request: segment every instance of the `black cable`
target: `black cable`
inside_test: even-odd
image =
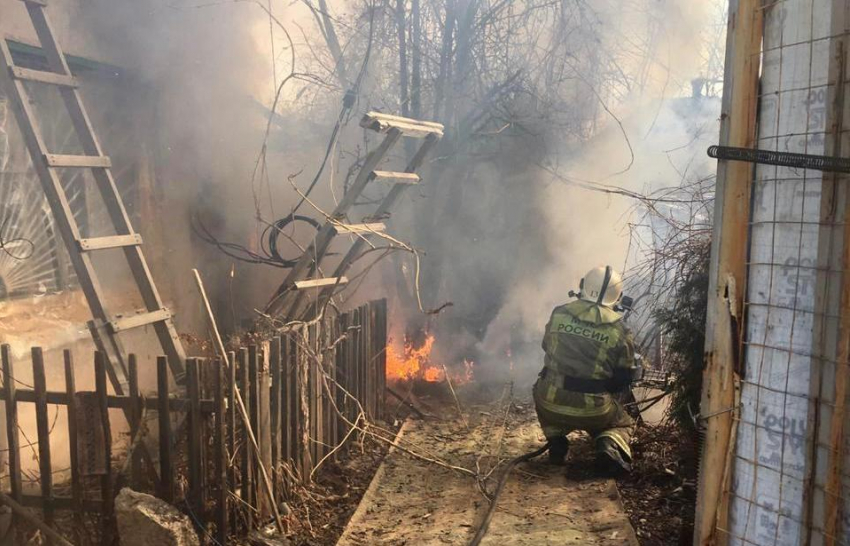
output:
[[[19,237],[7,240],[3,239],[3,233],[11,219],[11,216],[7,216],[0,226],[0,249],[10,257],[15,260],[22,261],[29,259],[35,254],[35,243],[30,239]],[[29,245],[29,251],[17,256],[7,247],[15,243],[24,243],[25,245]]]
[[[850,158],[836,157],[754,149],[715,145],[709,147],[707,153],[710,157],[719,159],[740,161],[771,165],[794,168],[801,168],[831,172],[850,173]]]
[[[371,55],[374,36],[373,32],[374,24],[374,3],[371,11],[369,37],[365,54],[357,77],[353,85],[345,94],[343,98],[343,104],[329,141],[322,161],[319,169],[299,202],[291,211],[293,216],[306,201],[308,197],[317,184],[325,168],[331,152],[337,141],[341,129],[347,121],[348,116],[356,102],[359,92]]]
[[[549,441],[543,446],[536,450],[512,459],[507,465],[501,476],[486,514],[474,537],[468,546],[478,546],[481,542],[486,534],[495,511],[499,497],[503,490],[509,476],[514,467],[521,462],[524,462],[539,456],[546,452],[550,446]]]

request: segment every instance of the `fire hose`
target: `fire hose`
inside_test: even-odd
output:
[[[470,543],[470,546],[478,546],[481,542],[486,534],[494,514],[497,503],[499,498],[511,472],[516,465],[539,456],[546,452],[550,446],[549,441],[545,445],[538,449],[515,458],[510,461],[505,468],[499,480],[486,514],[473,539]]]
[[[500,478],[485,516],[469,546],[479,546],[487,532],[492,519],[494,515],[498,500],[511,473],[515,466],[522,462],[526,462],[543,454],[551,447],[548,441],[546,444],[536,450],[527,453],[517,457],[508,462]],[[670,391],[666,391],[655,397],[648,400],[651,402],[647,407],[637,409],[639,415],[654,405],[662,398],[668,395]]]

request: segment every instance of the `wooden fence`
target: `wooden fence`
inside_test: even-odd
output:
[[[273,511],[261,480],[263,469],[268,473],[276,503],[291,499],[295,484],[309,482],[319,463],[342,456],[347,446],[343,442],[362,411],[368,419],[381,419],[384,404],[387,332],[387,300],[375,301],[347,313],[230,352],[228,360],[188,358],[185,393],[173,394],[166,357],[157,358],[157,388],[152,392],[140,392],[137,359],[129,355],[129,388],[126,396],[108,393],[105,360],[96,352],[94,360],[96,387],[92,393],[75,390],[75,365],[70,351],[64,351],[65,391],[48,391],[42,349],[32,348],[33,385],[21,389],[8,345],[2,345],[3,386],[0,397],[5,403],[8,444],[8,494],[22,505],[40,509],[47,524],[52,525],[57,510],[72,510],[77,518],[87,511],[102,514],[102,543],[108,544],[114,530],[113,505],[119,486],[127,485],[178,505],[222,545],[230,534],[269,520]],[[70,463],[70,495],[59,495],[53,479],[56,470],[51,462],[49,408],[52,404],[67,407]],[[39,492],[24,492],[21,465],[22,449],[17,405],[24,403],[35,404]],[[109,408],[121,409],[127,420],[131,440],[125,452],[114,458]],[[259,457],[251,445],[236,404],[234,389],[239,390],[258,444]]]

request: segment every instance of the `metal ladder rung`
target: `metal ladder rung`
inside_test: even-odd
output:
[[[340,286],[348,284],[348,278],[343,276],[343,277],[324,278],[298,281],[294,283],[295,290],[303,290],[313,288],[322,288],[332,286]]]
[[[16,66],[9,68],[13,78],[24,81],[30,81],[59,86],[60,87],[77,88],[79,85],[75,77],[68,75],[45,71],[28,69]]]
[[[78,243],[81,251],[89,251],[100,250],[124,247],[141,245],[143,241],[140,234],[132,234],[128,235],[122,235],[93,238],[79,239]]]
[[[383,223],[364,223],[362,224],[354,224],[334,225],[337,234],[355,234],[366,235],[385,232],[387,226]]]
[[[158,310],[120,318],[110,321],[109,326],[113,333],[117,333],[126,330],[140,327],[170,319],[172,315],[170,311],[166,308]]]
[[[45,160],[50,167],[92,168],[111,168],[111,161],[109,157],[105,156],[72,155],[52,154],[44,154]]]
[[[361,127],[382,133],[386,133],[393,129],[396,129],[406,136],[420,138],[432,135],[442,137],[444,128],[442,124],[431,122],[425,122],[409,118],[384,114],[377,112],[369,112],[365,114],[360,123]]]
[[[414,173],[385,171],[376,171],[378,170],[372,172],[373,179],[382,182],[393,182],[406,185],[417,185],[421,180],[418,174]]]

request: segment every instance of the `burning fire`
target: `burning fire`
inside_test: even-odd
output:
[[[434,334],[428,334],[420,347],[415,347],[411,341],[406,339],[402,347],[398,347],[391,344],[387,346],[386,374],[388,379],[397,381],[404,380],[423,379],[429,382],[442,382],[445,378],[444,366],[432,361],[431,354],[434,347],[435,339]],[[464,371],[458,374],[451,373],[451,380],[456,383],[466,383],[472,380],[474,363],[470,360],[464,360]]]

